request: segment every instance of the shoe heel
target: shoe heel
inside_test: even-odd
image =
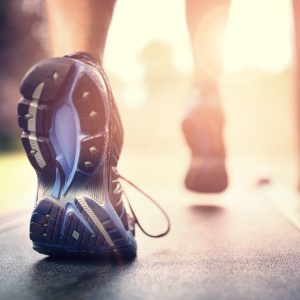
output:
[[[94,204],[91,209],[89,205],[91,200],[77,199],[74,204],[69,203],[63,208],[49,199],[43,199],[36,207],[32,215],[30,223],[30,238],[33,243],[33,248],[38,252],[49,255],[60,255],[60,256],[73,254],[78,255],[103,256],[115,253],[128,257],[132,257],[136,255],[136,246],[135,241],[124,237],[123,233],[119,230],[114,221],[104,209],[98,205]]]

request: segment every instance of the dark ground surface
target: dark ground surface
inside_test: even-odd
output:
[[[131,110],[121,106],[126,135],[125,147],[121,162],[121,173],[142,187],[159,201],[171,216],[172,228],[168,237],[160,239],[150,239],[137,230],[138,256],[132,262],[68,261],[50,259],[33,251],[28,236],[28,225],[29,215],[19,214],[13,212],[32,207],[35,187],[35,176],[23,153],[0,158],[0,203],[1,213],[12,212],[13,218],[0,217],[0,300],[13,299],[31,300],[40,299],[186,299],[226,299],[230,300],[241,299],[265,300],[300,299],[300,235],[298,230],[276,210],[271,199],[277,197],[276,202],[287,203],[292,202],[299,206],[299,195],[293,196],[283,190],[276,190],[276,184],[294,176],[298,165],[294,153],[295,135],[292,125],[293,102],[291,73],[272,78],[264,75],[232,78],[223,92],[227,123],[226,133],[229,158],[230,189],[224,194],[215,196],[197,195],[186,192],[181,185],[188,161],[188,153],[180,133],[180,122],[184,105],[183,100],[186,91],[171,90],[139,109]],[[155,225],[158,219],[151,215],[143,200],[138,215],[142,221],[150,217],[150,224]],[[270,187],[252,187],[257,176],[271,176]],[[141,199],[129,190],[130,199]],[[299,221],[300,209],[292,207]],[[239,159],[238,154],[246,154]]]
[[[217,199],[212,200],[212,204],[187,204],[183,202],[168,210],[173,221],[172,231],[166,238],[155,240],[145,237],[138,231],[139,252],[136,259],[128,262],[116,261],[71,261],[50,259],[32,251],[28,235],[27,224],[7,226],[7,219],[1,218],[0,295],[0,299],[173,299],[300,299],[300,236],[298,230],[279,213],[268,199],[264,187],[246,191],[231,190]]]

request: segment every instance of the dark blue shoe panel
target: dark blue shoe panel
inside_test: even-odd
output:
[[[136,245],[133,239],[124,238],[123,233],[106,211],[98,205],[92,210],[88,204],[91,200],[83,200],[77,201],[73,204],[69,203],[63,208],[57,204],[48,199],[43,199],[37,206],[32,215],[30,225],[30,237],[36,250],[41,253],[51,255],[83,255],[100,256],[118,253],[124,256],[135,256],[136,252]]]

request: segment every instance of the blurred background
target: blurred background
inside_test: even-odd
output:
[[[105,54],[105,66],[109,74],[125,127],[125,145],[121,162],[121,172],[144,186],[163,199],[181,201],[206,201],[210,197],[185,192],[182,183],[189,159],[189,154],[181,133],[181,119],[187,105],[187,96],[191,86],[192,60],[185,20],[185,4],[183,0],[157,0],[147,1],[133,0],[123,1],[117,3]],[[227,161],[230,177],[230,189],[253,188],[259,179],[267,178],[272,183],[280,184],[295,190],[298,182],[298,165],[294,62],[294,43],[292,2],[288,0],[233,0],[230,9],[227,30],[224,35],[216,35],[216,42],[224,51],[224,72],[220,81],[223,106],[226,118],[226,130],[225,134],[228,157]],[[33,205],[36,181],[35,174],[21,149],[16,118],[16,105],[19,98],[18,86],[27,69],[34,63],[50,55],[50,50],[44,0],[0,0],[0,194],[0,205],[1,213],[30,209]],[[292,197],[282,197],[285,202],[289,202]]]

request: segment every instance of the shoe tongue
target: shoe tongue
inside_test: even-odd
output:
[[[94,57],[88,53],[83,51],[77,51],[79,52],[75,52],[64,56],[67,57],[72,58],[83,61],[87,61],[93,64],[98,65],[100,64],[101,65],[100,61],[99,61]]]

